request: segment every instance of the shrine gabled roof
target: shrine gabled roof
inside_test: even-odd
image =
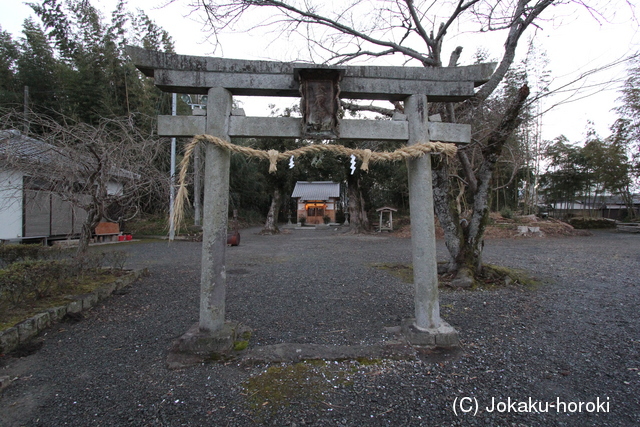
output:
[[[389,207],[390,206],[386,206],[376,209],[376,212],[387,211],[391,211],[395,212],[399,211],[395,208]]]
[[[294,198],[299,198],[303,201],[310,200],[328,200],[331,198],[340,198],[340,184],[329,181],[306,181],[308,182],[297,181],[291,197]]]

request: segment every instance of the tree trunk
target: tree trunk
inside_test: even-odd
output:
[[[89,177],[87,187],[92,189],[91,199],[91,203],[82,208],[87,212],[87,217],[82,226],[77,254],[78,257],[85,255],[88,250],[90,240],[96,227],[104,217],[105,208],[107,196],[106,180],[96,184],[97,178],[102,170],[102,162],[98,170]]]
[[[281,197],[280,190],[276,188],[273,193],[272,201],[270,207],[264,227],[262,231],[263,234],[278,234],[279,230],[277,225],[278,221],[278,217],[281,201]]]
[[[457,209],[451,193],[447,162],[442,159],[437,159],[434,155],[434,160],[432,168],[432,176],[434,203],[434,209],[440,225],[444,232],[445,244],[449,253],[449,261],[446,267],[446,271],[451,272],[458,270],[457,259],[463,244],[462,231],[459,218],[460,214]]]
[[[460,218],[460,214],[455,208],[447,177],[446,166],[443,162],[433,169],[434,195],[436,213],[445,234],[445,242],[450,254],[449,271],[458,271],[452,283],[453,286],[467,287],[472,285],[475,277],[481,272],[482,264],[482,252],[484,244],[484,234],[489,217],[490,197],[490,183],[503,147],[510,135],[520,124],[519,114],[529,93],[529,88],[525,85],[520,89],[518,96],[506,111],[499,126],[489,135],[486,145],[482,151],[483,162],[475,178],[477,183],[476,191],[472,192],[473,200],[473,208],[469,220]]]
[[[76,254],[77,257],[81,257],[87,253],[90,241],[93,234],[93,231],[98,224],[101,218],[99,214],[97,209],[93,208],[89,208],[87,211],[87,217],[83,224],[82,224],[78,247]]]
[[[634,206],[632,193],[628,184],[625,189],[620,193],[624,202],[626,206],[627,214],[626,218],[633,220],[637,218],[636,210]]]
[[[347,181],[348,185],[348,209],[350,226],[355,233],[361,233],[369,230],[369,223],[365,206],[365,201],[362,192],[360,191],[359,180],[357,176],[359,172],[353,175],[348,175]]]

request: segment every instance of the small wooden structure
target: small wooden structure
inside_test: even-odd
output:
[[[95,229],[95,242],[107,242],[116,241],[119,235],[120,235],[120,231],[118,223],[108,222],[99,222]]]
[[[336,213],[340,198],[340,184],[329,181],[310,181],[308,182],[298,181],[295,186],[294,190],[291,197],[296,200],[298,222],[304,217],[307,224],[323,224],[325,216],[329,218],[329,222],[336,222]]]
[[[393,212],[397,212],[397,209],[385,206],[381,208],[376,209],[376,212],[379,212],[379,223],[378,232],[387,231],[393,231]],[[383,221],[384,213],[388,214],[388,221]]]
[[[294,74],[300,85],[302,121],[304,135],[310,138],[339,138],[339,123],[338,112],[340,104],[339,96],[340,92],[339,84],[345,70],[333,69],[315,69],[295,69]]]

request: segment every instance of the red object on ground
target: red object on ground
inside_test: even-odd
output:
[[[125,236],[123,235],[119,235],[118,237],[118,241],[123,241],[125,240]]]
[[[132,240],[132,235],[126,235],[126,240],[128,241]]]
[[[228,233],[227,236],[227,244],[233,246],[238,246],[240,243],[240,234],[237,230],[232,233]]]

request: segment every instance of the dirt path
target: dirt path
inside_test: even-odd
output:
[[[166,370],[164,357],[171,342],[197,320],[200,243],[156,242],[118,246],[131,252],[130,267],[148,267],[152,274],[89,312],[81,322],[60,324],[43,336],[43,347],[32,355],[18,359],[0,357],[0,375],[10,375],[15,381],[0,396],[0,426],[56,426],[60,425],[153,426],[253,425],[262,423],[272,425],[522,425],[533,426],[640,425],[640,316],[640,236],[601,232],[589,237],[487,240],[484,261],[531,270],[547,283],[533,291],[515,287],[470,292],[443,290],[441,296],[442,317],[459,330],[464,347],[453,355],[419,355],[413,360],[368,360],[277,366],[245,366],[234,363],[205,365],[179,371]],[[228,248],[227,318],[244,322],[254,330],[250,346],[283,343],[310,343],[330,345],[376,345],[392,337],[388,331],[413,313],[412,286],[371,264],[410,262],[410,241],[386,235],[358,236],[298,230],[280,236],[259,236],[245,229],[241,246]],[[528,400],[541,403],[606,402],[608,411],[551,411],[543,413],[489,411],[492,402]],[[479,403],[478,415],[455,415],[454,403],[465,397]],[[442,242],[438,242],[439,259],[446,259]]]

